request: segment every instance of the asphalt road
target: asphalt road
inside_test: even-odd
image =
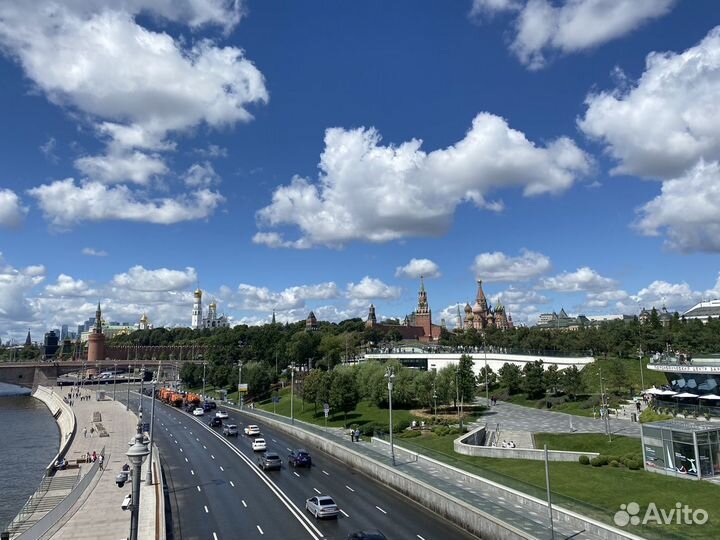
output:
[[[238,424],[241,435],[236,438],[223,438],[220,428],[208,428],[207,423],[215,411],[198,418],[157,401],[155,409],[155,442],[159,447],[168,484],[173,518],[174,540],[206,539],[312,539],[343,540],[350,533],[360,530],[380,530],[391,540],[478,540],[446,520],[377,482],[351,469],[341,462],[315,448],[305,446],[313,457],[313,467],[295,469],[287,464],[286,456],[291,448],[298,448],[301,442],[260,424],[262,434],[271,450],[278,452],[284,461],[282,470],[263,472],[255,465],[259,455],[251,450],[251,438],[241,434],[245,423],[258,423],[254,419],[246,421],[241,412],[229,411],[231,417],[223,422]],[[332,496],[342,511],[338,519],[316,520],[305,510],[305,499],[320,493]],[[145,421],[149,420],[150,398],[145,398]],[[134,394],[131,400],[135,409],[139,396]]]

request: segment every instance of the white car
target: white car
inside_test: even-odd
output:
[[[316,519],[327,517],[337,517],[339,512],[339,508],[333,499],[329,496],[319,495],[310,498],[306,500],[306,510],[312,514],[313,514]]]
[[[244,433],[249,436],[256,436],[260,434],[260,430],[259,426],[255,425],[249,425],[244,428]]]
[[[229,418],[229,416],[227,412],[225,411],[218,411],[215,413],[215,417],[221,419],[225,419]]]
[[[203,408],[199,407],[198,407],[194,409],[192,413],[195,416],[202,416],[204,415],[204,411]]]
[[[266,451],[267,447],[265,439],[261,438],[257,438],[252,441],[252,450],[256,452],[262,451]]]

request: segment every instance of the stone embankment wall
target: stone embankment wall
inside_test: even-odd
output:
[[[60,431],[60,440],[59,451],[47,467],[46,474],[50,474],[56,461],[64,456],[71,444],[76,432],[77,426],[76,419],[71,407],[63,401],[60,395],[51,389],[43,386],[38,386],[32,396],[43,402],[48,408],[56,420]]]

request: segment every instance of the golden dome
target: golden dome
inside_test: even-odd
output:
[[[202,295],[202,291],[198,288],[199,289],[195,290],[194,295],[196,298],[200,298]]]

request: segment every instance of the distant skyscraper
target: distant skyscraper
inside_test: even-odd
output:
[[[32,343],[30,331],[29,329],[27,335],[25,342],[25,346],[31,346],[32,344]]]
[[[63,324],[61,327],[60,339],[63,340],[67,338],[68,336],[68,326],[67,324]]]

